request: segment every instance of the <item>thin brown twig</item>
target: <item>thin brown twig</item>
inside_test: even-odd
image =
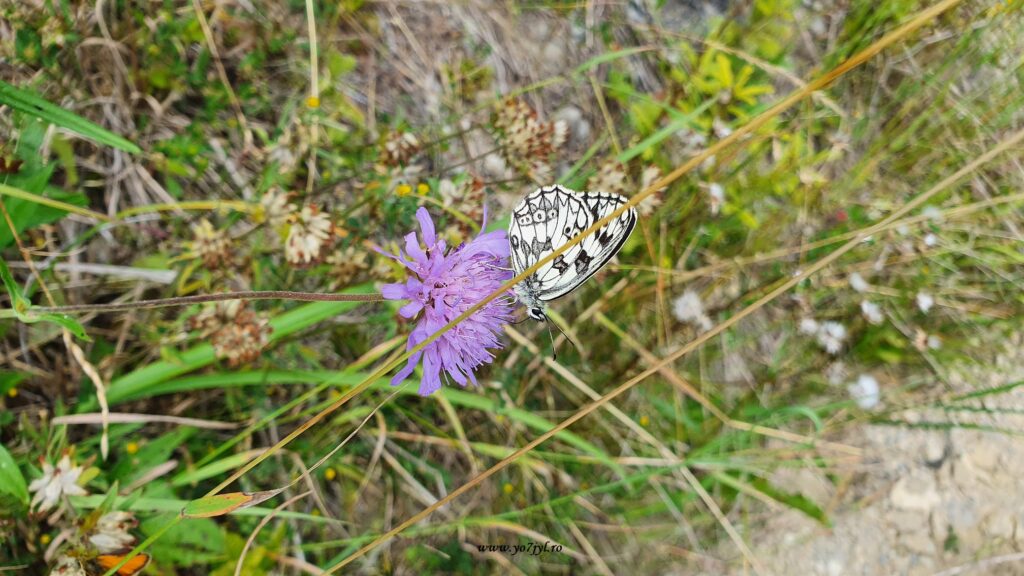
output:
[[[281,290],[270,291],[242,291],[147,300],[119,303],[59,306],[33,306],[30,310],[34,312],[47,313],[91,312],[111,312],[141,309],[179,306],[211,302],[235,300],[263,300],[276,299],[285,300],[330,302],[345,301],[372,302],[384,301],[380,294],[340,294],[301,292]]]

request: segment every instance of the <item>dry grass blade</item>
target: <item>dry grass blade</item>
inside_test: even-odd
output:
[[[332,567],[327,573],[334,572],[410,526],[418,522],[438,508],[447,504],[555,435],[630,389],[640,382],[694,350],[739,322],[854,248],[861,242],[946,189],[986,163],[1024,140],[1024,129],[1012,135],[927,191],[906,204],[879,223],[861,230],[854,238],[833,252],[812,264],[804,271],[785,282],[749,306],[680,349],[619,386],[596,401],[584,407],[550,430],[519,449],[467,483],[454,490],[444,499],[408,519]]]
[[[433,506],[420,512],[373,541],[332,567],[328,573],[338,570],[428,515],[435,509],[448,503],[553,436],[633,387],[641,381],[702,345],[783,294],[799,283],[835,261],[872,234],[876,234],[983,165],[1024,140],[1024,130],[1013,134],[928,190],[912,200],[875,225],[863,229],[852,239],[835,251],[809,266],[806,270],[780,285],[734,316],[705,333],[679,350],[613,390],[599,400],[587,406],[469,482],[456,489],[447,497]],[[814,81],[807,88],[817,89],[838,77],[837,71],[845,72],[866,60],[865,54],[872,55],[921,26],[931,18],[959,3],[951,0],[923,11],[908,23],[878,41],[825,76],[829,82]],[[768,120],[761,117],[768,114],[776,115],[782,111],[776,105],[751,122],[761,124]],[[800,99],[790,95],[783,102],[791,105]],[[805,89],[797,92],[805,97],[809,94]],[[668,183],[657,183],[657,188]],[[711,149],[721,149],[716,145]]]
[[[753,424],[732,419],[669,367],[663,367],[660,371],[661,375],[682,392],[696,401],[708,410],[724,424],[732,428],[782,440],[810,446],[827,448],[858,457],[862,455],[863,451],[855,447],[821,440],[803,435]],[[623,342],[643,358],[645,364],[650,365],[657,363],[658,359],[655,355],[643,347],[601,312],[594,318],[605,327],[620,336]]]
[[[57,416],[52,420],[52,424],[69,425],[96,424],[105,422],[110,423],[163,423],[194,427],[203,429],[222,430],[236,429],[240,427],[239,423],[224,422],[202,419],[154,414],[124,413],[106,413],[106,419],[103,414],[91,413]]]
[[[628,202],[546,256],[509,281],[498,290],[484,298],[418,344],[396,358],[384,364],[340,398],[269,449],[266,453],[235,472],[209,494],[215,494],[234,481],[354,397],[369,388],[373,381],[385,375],[414,354],[424,349],[450,330],[547,264],[626,211],[633,208],[650,195],[667,186],[724,149],[737,143],[742,139],[800,101],[830,84],[847,72],[861,65],[878,53],[924,25],[939,14],[959,4],[963,0],[946,0],[919,13],[907,23],[880,39],[823,76],[807,84],[730,134],[631,198]]]
[[[282,510],[286,508],[295,502],[311,494],[311,491],[307,491],[290,498],[272,510],[272,512],[260,520],[260,521],[249,536],[239,556],[234,573],[235,576],[240,576],[246,556],[255,539],[261,530]]]

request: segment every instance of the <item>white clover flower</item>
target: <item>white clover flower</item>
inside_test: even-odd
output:
[[[863,374],[858,377],[857,382],[848,386],[847,390],[857,403],[859,407],[865,410],[869,410],[875,408],[880,402],[880,390],[878,382],[873,376],[867,374]]]
[[[89,576],[80,560],[74,557],[66,555],[61,555],[58,558],[49,576]]]
[[[870,323],[874,325],[881,324],[884,319],[883,315],[879,306],[876,304],[867,300],[863,300],[861,303],[861,310],[864,316],[868,321]]]
[[[688,290],[673,301],[673,313],[678,320],[685,323],[691,324],[705,331],[710,329],[713,324],[706,314],[700,296],[692,290]]]
[[[820,328],[817,334],[817,339],[820,345],[830,354],[835,355],[842,349],[846,336],[846,330],[844,326],[837,322],[829,321],[821,324]]]
[[[866,280],[858,273],[855,272],[850,275],[848,279],[850,286],[853,290],[857,292],[862,293],[868,290],[870,286]]]
[[[86,495],[87,491],[76,484],[84,469],[79,466],[72,466],[69,455],[65,454],[58,463],[56,467],[47,462],[43,462],[43,476],[31,482],[29,490],[35,494],[29,507],[36,508],[40,513],[52,508],[59,502],[62,495]]]
[[[935,302],[933,297],[929,293],[923,292],[918,292],[915,298],[917,306],[922,313],[927,314],[933,306]]]
[[[812,335],[817,333],[820,327],[819,323],[815,319],[808,317],[806,317],[801,319],[799,326],[799,331],[803,334],[808,335]]]
[[[927,339],[927,345],[929,349],[936,350],[941,348],[942,342],[941,338],[935,335],[930,335]]]
[[[307,205],[297,215],[289,230],[285,251],[287,260],[293,264],[307,264],[319,258],[330,237],[332,225],[328,215],[322,212],[315,206]]]
[[[288,195],[281,190],[273,189],[264,194],[260,202],[263,209],[266,220],[271,227],[276,229],[282,227],[287,221],[289,217],[296,209],[295,205],[288,202]]]
[[[117,552],[133,546],[136,539],[129,533],[129,529],[137,525],[133,513],[122,511],[114,511],[103,515],[97,522],[94,533],[89,537],[90,543],[102,554],[108,554]]]
[[[928,233],[923,239],[924,244],[929,247],[933,247],[938,243],[938,239],[936,235],[932,233]]]

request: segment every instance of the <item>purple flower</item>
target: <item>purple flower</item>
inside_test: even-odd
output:
[[[508,269],[509,248],[505,230],[483,233],[467,243],[448,251],[445,242],[436,236],[434,225],[427,211],[421,207],[416,215],[421,227],[421,235],[425,250],[413,231],[405,237],[405,251],[397,256],[386,254],[404,264],[412,273],[405,283],[383,285],[382,294],[386,299],[410,301],[398,311],[405,318],[419,317],[418,324],[409,337],[407,349],[411,349],[500,287],[513,276]],[[397,385],[409,376],[422,359],[422,378],[418,393],[426,397],[442,386],[442,372],[463,387],[469,382],[477,384],[473,371],[494,359],[491,349],[502,348],[498,335],[503,325],[511,321],[514,301],[510,294],[495,299],[409,358],[407,365],[392,378],[392,385]]]

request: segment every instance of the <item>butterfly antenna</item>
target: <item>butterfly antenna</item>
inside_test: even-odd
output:
[[[549,339],[551,343],[552,355],[552,359],[557,362],[557,353],[551,329],[552,322],[547,318],[545,316],[545,321],[547,326],[547,330],[549,334]]]
[[[577,345],[573,339],[555,323],[545,316],[545,320],[548,326],[549,338],[552,344],[552,352],[553,360],[557,360],[557,357],[555,349],[555,345],[551,331],[551,327],[553,324],[560,333],[574,348],[578,349]]]

